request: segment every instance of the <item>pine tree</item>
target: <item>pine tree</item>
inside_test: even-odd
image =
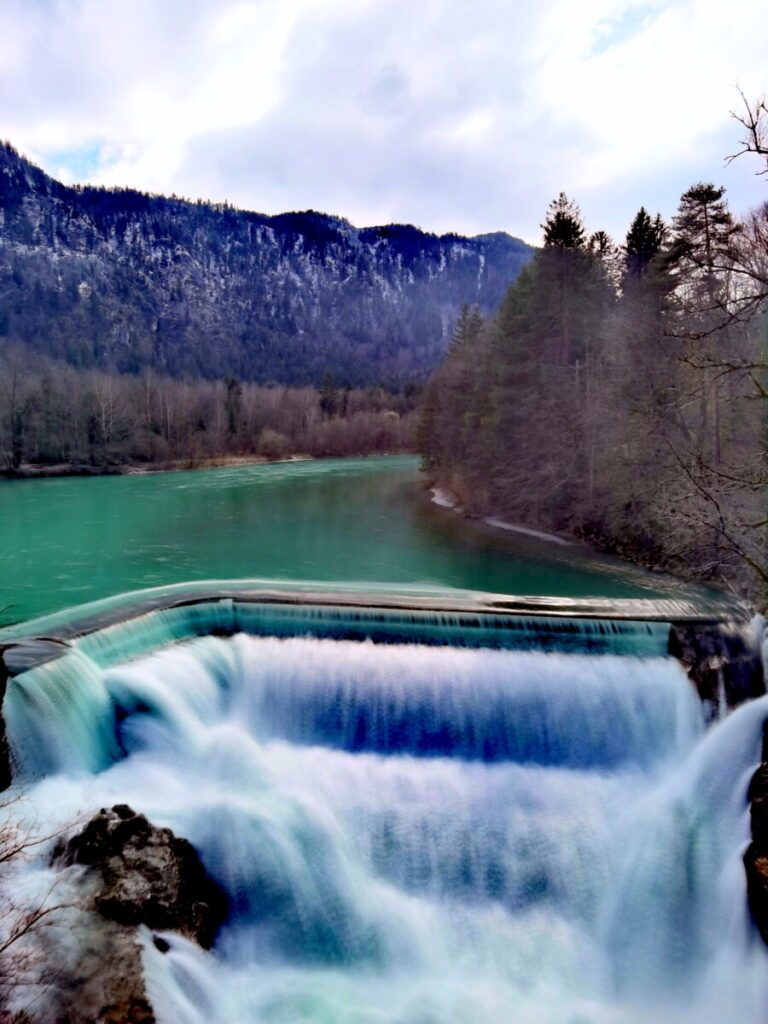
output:
[[[682,195],[677,215],[673,220],[673,238],[665,260],[679,287],[687,285],[697,293],[700,299],[706,295],[711,305],[717,303],[718,279],[729,271],[734,258],[733,239],[738,230],[728,209],[724,187],[717,188],[709,183],[698,183]]]
[[[588,249],[591,254],[601,259],[610,259],[614,257],[617,251],[615,244],[609,235],[604,230],[599,230],[592,233],[589,238]]]
[[[587,249],[592,259],[603,271],[606,281],[610,283],[614,292],[620,283],[622,252],[609,235],[604,230],[598,230],[591,234],[587,245]]]
[[[654,258],[659,252],[666,236],[666,227],[660,215],[652,219],[644,207],[641,207],[634,219],[627,233],[626,240],[623,248],[625,275],[627,279],[638,279],[645,274]]]
[[[469,429],[471,417],[471,397],[479,364],[479,355],[485,324],[478,308],[464,304],[461,309],[444,362],[433,375],[426,389],[422,404],[417,440],[427,469],[445,476],[457,462],[468,459],[467,445],[476,439],[475,432]]]
[[[541,226],[544,231],[544,241],[545,247],[553,247],[561,249],[580,249],[584,247],[586,239],[586,234],[578,205],[567,197],[563,191],[549,205],[545,223]]]

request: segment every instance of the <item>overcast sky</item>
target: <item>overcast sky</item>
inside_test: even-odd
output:
[[[0,0],[0,134],[64,182],[87,181],[224,201],[266,213],[311,208],[344,215],[359,226],[405,220],[429,230],[470,233],[503,229],[537,243],[547,203],[560,189],[577,198],[590,231],[602,227],[620,240],[640,204],[671,217],[681,192],[699,179],[725,185],[736,213],[768,199],[768,177],[756,177],[759,161],[746,156],[725,168],[724,157],[738,148],[739,126],[728,115],[740,102],[735,84],[755,98],[768,87],[768,11],[765,0],[539,0],[197,0]]]

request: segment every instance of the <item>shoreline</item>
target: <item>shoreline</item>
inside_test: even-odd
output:
[[[443,487],[431,483],[426,485],[426,492],[429,502],[436,507],[455,513],[466,520],[522,536],[530,536],[536,540],[558,546],[564,556],[568,549],[575,554],[586,552],[624,564],[656,578],[664,589],[662,581],[674,582],[684,587],[702,588],[719,594],[726,600],[733,600],[751,610],[752,614],[761,614],[758,605],[749,598],[733,593],[713,580],[700,579],[660,562],[652,562],[628,545],[600,541],[599,537],[584,537],[574,534],[564,536],[517,525],[495,516],[485,516],[469,512]]]
[[[25,463],[18,469],[0,469],[0,483],[27,480],[61,478],[82,478],[108,476],[133,476],[256,465],[282,464],[330,459],[383,457],[398,455],[416,455],[411,451],[378,451],[346,454],[313,455],[306,453],[294,453],[279,459],[270,459],[264,456],[252,455],[232,455],[216,456],[199,460],[180,459],[153,463],[131,463],[110,465],[99,467],[84,463],[66,463],[37,465]]]
[[[130,463],[98,467],[83,463],[69,463],[37,465],[25,464],[15,470],[10,469],[0,470],[0,482],[9,481],[61,478],[82,478],[108,476],[131,476],[211,469],[238,466],[308,461],[316,458],[306,454],[295,454],[282,459],[272,460],[262,456],[222,456],[198,461],[184,460],[171,460],[159,463]]]
[[[501,517],[493,516],[475,516],[468,514],[458,501],[452,498],[443,488],[433,486],[428,488],[431,494],[431,502],[438,507],[448,509],[468,518],[481,521],[489,526],[509,532],[532,537],[545,542],[567,547],[579,546],[579,541],[574,538],[568,538],[552,533],[513,523]]]

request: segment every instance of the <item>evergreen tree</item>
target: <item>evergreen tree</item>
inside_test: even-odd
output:
[[[458,353],[467,345],[476,339],[483,327],[483,318],[478,307],[463,302],[451,340],[448,351],[452,353]]]
[[[451,473],[451,468],[459,463],[471,461],[470,449],[478,436],[473,415],[472,395],[477,384],[485,324],[478,308],[463,304],[445,360],[430,380],[421,403],[421,413],[417,435],[417,443],[424,456],[425,468],[443,475]],[[461,484],[453,478],[452,487],[462,490]]]
[[[604,230],[599,230],[592,233],[589,238],[588,249],[591,254],[601,259],[611,259],[617,254],[617,247],[609,235]]]
[[[724,188],[699,182],[684,193],[673,221],[673,236],[666,258],[666,264],[676,291],[676,314],[671,324],[672,333],[683,340],[683,357],[687,370],[687,389],[693,401],[691,408],[698,410],[697,418],[690,422],[696,440],[694,456],[705,464],[717,466],[722,459],[723,413],[723,390],[717,365],[722,347],[732,345],[726,334],[730,319],[731,272],[735,259],[734,235],[739,231],[728,209]]]
[[[659,253],[666,234],[666,227],[660,215],[652,219],[644,207],[641,207],[634,219],[628,231],[623,249],[624,259],[625,278],[630,280],[642,277],[646,272],[651,262]]]
[[[718,282],[730,270],[734,256],[733,239],[738,230],[724,198],[725,189],[716,187],[709,183],[697,183],[682,195],[677,215],[673,220],[673,238],[666,257],[667,266],[675,278],[678,287],[686,286],[701,294],[706,293],[713,304],[717,302]]]
[[[561,192],[558,197],[549,204],[545,223],[541,226],[544,232],[544,247],[553,247],[563,249],[580,249],[585,245],[586,235],[579,208],[575,202],[569,199],[565,193]]]
[[[587,248],[592,259],[601,265],[606,278],[614,292],[618,286],[620,278],[621,250],[604,230],[598,230],[590,235]]]

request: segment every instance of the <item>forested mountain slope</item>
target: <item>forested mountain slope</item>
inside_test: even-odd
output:
[[[422,377],[441,357],[462,302],[492,311],[533,251],[523,242],[501,232],[467,239],[456,235],[436,236],[404,224],[358,229],[345,220],[311,211],[268,216],[228,207],[121,190],[64,186],[19,155],[9,144],[0,144],[0,343],[21,344],[38,353],[79,366],[134,373],[148,366],[165,374],[215,378],[230,375],[259,382],[312,383],[331,373],[339,383],[356,385],[380,382],[397,386]]]

